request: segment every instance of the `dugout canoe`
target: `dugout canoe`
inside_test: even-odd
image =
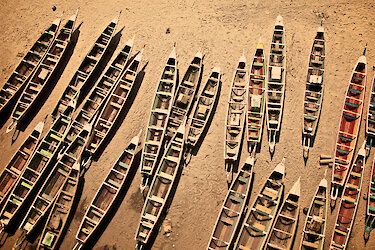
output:
[[[250,189],[253,179],[253,168],[254,164],[253,159],[249,156],[231,185],[223,204],[216,223],[207,248],[208,250],[217,249],[233,249],[234,241],[236,237],[236,232],[240,225],[241,218],[243,215],[248,201],[250,197]]]
[[[151,184],[152,178],[153,175],[158,162],[158,158],[161,152],[163,142],[166,131],[168,118],[172,107],[175,91],[177,88],[178,66],[176,56],[176,51],[174,46],[168,58],[157,86],[153,103],[152,103],[150,115],[145,136],[145,140],[141,158],[140,171],[142,175],[142,178],[140,186],[142,192],[145,188],[145,187]]]
[[[131,141],[117,161],[111,169],[99,188],[84,216],[81,222],[78,230],[76,234],[76,240],[77,242],[73,249],[81,249],[88,240],[89,240],[96,230],[101,224],[112,208],[123,187],[129,180],[129,174],[136,152],[139,143],[139,139],[142,131],[141,129],[137,136],[133,137]]]
[[[53,75],[61,61],[71,40],[71,38],[74,28],[75,21],[78,14],[78,9],[76,14],[70,17],[64,26],[60,30],[56,38],[53,42],[30,78],[30,79],[26,84],[25,88],[17,102],[11,116],[12,121],[5,132],[7,133],[16,128],[25,116],[30,110],[50,83]]]
[[[366,81],[367,63],[365,55],[366,48],[364,52],[359,58],[353,70],[346,93],[336,141],[333,165],[332,170],[333,169],[331,187],[331,207],[334,208],[336,200],[347,178],[348,172],[352,163],[360,128],[363,110],[363,103],[365,98],[366,86]]]
[[[265,248],[266,241],[280,205],[282,195],[284,190],[285,168],[284,164],[285,157],[275,168],[266,181],[256,199],[248,211],[245,219],[239,233],[239,237],[235,246],[235,250],[242,249],[251,249],[253,250]]]
[[[23,90],[25,85],[33,74],[40,63],[45,54],[54,40],[58,31],[60,24],[61,19],[58,18],[45,30],[33,45],[23,58],[4,85],[0,91],[0,114],[16,101],[20,94]]]
[[[266,119],[268,132],[269,148],[271,155],[273,155],[277,138],[280,132],[281,124],[283,113],[285,95],[286,79],[286,55],[285,32],[285,28],[283,22],[283,18],[279,15],[276,20],[271,42],[269,59],[268,63],[266,95],[267,93],[266,104],[267,107],[266,112]]]
[[[325,32],[323,27],[320,26],[314,39],[313,44],[309,58],[309,62],[304,99],[302,129],[302,133],[303,155],[306,160],[308,158],[309,150],[310,146],[311,146],[316,134],[321,112],[323,97],[325,65],[325,40],[324,36]]]

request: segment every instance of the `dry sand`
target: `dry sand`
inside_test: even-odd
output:
[[[283,15],[286,32],[287,56],[287,75],[285,107],[280,139],[272,162],[268,152],[267,133],[263,135],[263,143],[255,165],[255,181],[250,202],[254,199],[266,177],[282,158],[286,156],[286,192],[300,175],[302,179],[302,207],[308,207],[326,168],[317,165],[320,153],[332,154],[337,132],[344,97],[351,71],[364,46],[368,41],[368,72],[367,93],[369,93],[373,73],[375,41],[375,3],[371,0],[318,0],[314,1],[296,0],[270,0],[234,1],[222,0],[204,1],[182,0],[170,1],[152,1],[88,0],[63,1],[21,0],[17,1],[1,0],[0,5],[0,81],[5,81],[19,61],[18,53],[25,53],[43,30],[57,17],[64,13],[63,22],[80,7],[78,23],[83,22],[79,38],[73,54],[59,81],[41,109],[15,143],[11,144],[11,136],[4,133],[9,121],[0,129],[0,157],[3,167],[35,125],[47,114],[51,113],[63,91],[87,52],[104,27],[122,10],[119,28],[125,26],[116,53],[134,33],[136,37],[134,52],[146,45],[142,65],[148,62],[141,87],[125,119],[97,162],[93,163],[86,175],[83,191],[76,213],[60,249],[73,248],[75,234],[85,210],[91,201],[104,176],[133,136],[137,134],[139,128],[145,129],[155,88],[167,55],[176,41],[181,78],[195,53],[202,47],[205,53],[203,83],[214,66],[220,66],[224,75],[222,79],[223,85],[216,113],[208,132],[198,153],[184,170],[167,217],[172,223],[172,233],[168,239],[160,232],[154,244],[154,249],[202,249],[206,247],[227,189],[223,155],[224,126],[230,82],[238,59],[244,49],[249,62],[253,55],[259,36],[263,37],[267,54],[274,22],[278,14]],[[305,167],[303,162],[301,140],[302,105],[308,58],[314,36],[321,19],[321,12],[325,16],[324,25],[326,32],[326,70],[323,108],[315,145],[310,151],[310,157]],[[135,244],[134,236],[137,229],[142,203],[142,199],[138,189],[140,182],[140,175],[138,171],[121,205],[108,226],[96,243],[93,249],[133,249]],[[366,202],[361,199],[348,249],[359,249],[365,247],[363,236]],[[374,154],[373,151],[366,166],[362,192],[367,193],[371,164]],[[328,218],[326,248],[329,243],[337,210]],[[299,246],[305,215],[301,212],[295,244],[295,249]],[[365,249],[375,249],[375,236],[373,232]],[[11,237],[2,248],[7,249],[13,245],[16,237]],[[363,141],[365,130],[363,121],[360,133],[359,146]],[[244,146],[241,159],[241,164],[248,155]],[[58,8],[52,12],[53,4]],[[167,27],[172,31],[166,35]],[[328,179],[331,173],[329,168]]]

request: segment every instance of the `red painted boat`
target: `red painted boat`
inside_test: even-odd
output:
[[[372,84],[371,91],[367,113],[366,128],[366,133],[367,143],[366,145],[367,155],[369,155],[369,152],[374,142],[375,136],[375,75],[374,73]]]
[[[364,168],[366,159],[366,155],[365,146],[366,142],[364,142],[362,146],[358,152],[356,159],[349,174],[349,178],[345,184],[340,204],[339,209],[334,228],[330,245],[330,249],[340,250],[342,249],[346,249],[350,236],[354,222],[358,206],[361,196],[360,197]]]
[[[366,78],[367,63],[365,55],[360,56],[352,73],[346,94],[341,119],[339,125],[339,130],[336,143],[334,158],[331,191],[331,207],[335,207],[335,202],[338,196],[339,191],[343,186],[347,177],[349,169],[353,159],[362,118],[363,108],[363,104],[365,96]]]

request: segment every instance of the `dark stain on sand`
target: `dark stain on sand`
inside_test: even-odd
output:
[[[84,216],[86,211],[87,197],[85,197],[79,205],[74,216],[74,220],[81,221]]]
[[[130,199],[130,203],[129,201],[130,207],[131,209],[139,213],[141,212],[144,204],[144,202],[142,194],[138,188],[137,191],[131,194]]]

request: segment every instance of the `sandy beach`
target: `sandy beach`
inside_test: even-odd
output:
[[[184,169],[166,219],[171,221],[172,231],[169,237],[159,232],[152,249],[205,249],[207,245],[227,190],[223,153],[224,148],[224,130],[229,90],[236,64],[243,50],[248,61],[252,60],[258,40],[262,37],[267,57],[275,19],[278,14],[283,16],[286,31],[287,61],[286,89],[284,109],[280,139],[272,159],[268,151],[267,130],[265,125],[260,153],[256,157],[254,182],[250,199],[251,205],[265,180],[282,158],[286,157],[286,177],[285,188],[286,194],[301,175],[301,208],[308,207],[319,183],[327,169],[327,178],[330,182],[332,170],[325,166],[319,166],[319,154],[333,154],[344,97],[352,71],[367,42],[368,78],[366,88],[366,98],[357,151],[365,138],[365,119],[367,115],[368,99],[374,72],[375,58],[375,3],[370,0],[318,0],[314,1],[294,0],[266,0],[236,1],[220,0],[198,1],[191,0],[161,1],[79,0],[69,2],[60,0],[50,1],[2,0],[0,4],[0,78],[2,86],[42,31],[56,18],[62,16],[62,23],[80,7],[77,24],[81,24],[78,40],[63,73],[41,108],[34,112],[25,130],[21,131],[16,141],[12,144],[12,134],[4,133],[11,119],[6,121],[0,130],[0,156],[2,169],[37,123],[53,110],[67,85],[91,46],[108,23],[122,11],[117,31],[123,28],[120,41],[113,55],[118,53],[129,38],[135,35],[133,55],[146,45],[141,65],[144,69],[142,82],[127,115],[104,149],[99,159],[93,162],[85,176],[82,192],[77,208],[60,248],[71,249],[75,243],[75,235],[84,214],[104,177],[133,137],[141,128],[145,131],[155,90],[166,59],[175,43],[181,79],[196,52],[201,49],[205,55],[201,88],[206,81],[213,67],[220,67],[223,74],[220,98],[209,130],[197,154]],[[309,158],[305,166],[302,153],[301,134],[303,100],[309,55],[314,37],[322,19],[326,34],[326,51],[323,107],[314,146],[310,150]],[[138,169],[134,178],[115,214],[94,245],[92,249],[134,249],[136,242],[134,238],[139,222],[143,201],[139,188],[141,177]],[[375,154],[373,149],[366,165],[360,202],[348,249],[375,249],[375,235],[374,231],[366,245],[363,238],[366,202],[362,197],[368,190],[371,166]],[[329,213],[325,245],[328,248],[338,208]],[[294,247],[299,248],[303,228],[306,217],[301,211]],[[19,233],[6,241],[1,249],[11,249]],[[245,145],[242,149],[240,166],[249,154]],[[30,243],[27,249],[34,249]],[[143,147],[144,131],[141,139]],[[56,11],[51,10],[56,5]]]

